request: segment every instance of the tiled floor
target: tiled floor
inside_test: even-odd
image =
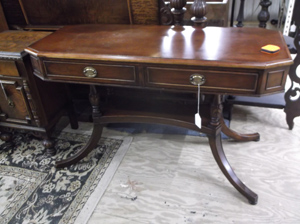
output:
[[[224,139],[223,145],[228,159],[240,179],[250,188],[259,195],[258,204],[253,206],[230,185],[217,166],[213,158],[206,138],[191,136],[149,134],[145,133],[133,135],[133,141],[130,148],[113,179],[99,203],[88,223],[93,224],[102,224],[174,223],[273,223],[289,223],[293,224],[300,223],[300,118],[295,119],[296,125],[292,131],[288,130],[285,120],[285,113],[281,110],[263,108],[235,106],[231,128],[241,132],[254,132],[258,131],[261,135],[261,140],[256,142],[239,143]],[[104,135],[129,135],[127,134],[105,129]],[[90,129],[89,125],[80,127]]]

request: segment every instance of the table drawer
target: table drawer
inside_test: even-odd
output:
[[[101,64],[86,63],[66,62],[62,62],[44,61],[44,64],[47,77],[52,80],[59,80],[76,81],[85,82],[91,84],[99,83],[106,84],[116,84],[137,85],[138,80],[137,79],[136,70],[134,66],[115,65]],[[96,71],[92,76],[88,76],[84,73],[84,69],[87,67]]]
[[[12,76],[16,77],[20,76],[16,65],[15,61],[10,61],[0,60],[0,75],[7,76]]]
[[[146,77],[145,84],[148,86],[168,88],[194,89],[196,87],[190,83],[190,76],[194,74],[200,74],[204,76],[206,80],[204,84],[201,87],[203,91],[212,92],[241,93],[253,93],[257,90],[258,77],[259,77],[258,73],[229,72],[223,71],[217,71],[181,69],[173,69],[153,67],[147,67],[146,70]]]

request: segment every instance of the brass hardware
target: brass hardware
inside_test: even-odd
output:
[[[8,99],[8,103],[9,107],[13,107],[11,108],[15,107],[15,106],[14,102],[10,99]]]
[[[190,76],[190,80],[191,84],[196,85],[203,85],[205,83],[206,79],[204,75],[199,74],[195,73],[197,74],[193,74]]]
[[[83,73],[86,77],[93,78],[97,76],[97,72],[95,68],[91,67],[87,66],[89,67],[85,67],[83,70]]]

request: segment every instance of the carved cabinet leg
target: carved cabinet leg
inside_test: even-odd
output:
[[[50,156],[54,156],[56,154],[56,150],[55,150],[53,141],[48,138],[46,139],[44,139],[42,143],[46,150],[46,155]]]
[[[13,130],[8,129],[6,130],[2,130],[0,133],[0,139],[5,142],[2,145],[1,143],[0,150],[2,151],[13,150],[14,143],[13,138],[13,133],[11,131]]]
[[[7,142],[11,141],[12,137],[12,134],[10,133],[5,132],[1,132],[0,137],[1,140]]]
[[[12,135],[11,133],[7,132],[1,132],[0,137],[1,140],[5,142],[1,147],[3,149],[11,148],[13,146]]]

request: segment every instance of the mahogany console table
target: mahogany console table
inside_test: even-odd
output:
[[[26,48],[26,52],[30,53],[35,75],[46,81],[69,83],[86,84],[90,85],[90,99],[93,109],[94,129],[88,144],[72,157],[62,161],[57,161],[57,167],[68,166],[79,161],[89,153],[96,145],[101,135],[103,125],[110,123],[130,122],[157,123],[179,126],[202,132],[207,134],[212,153],[219,167],[233,186],[253,204],[257,203],[258,196],[240,181],[227,160],[222,147],[221,132],[238,141],[259,141],[259,134],[238,134],[225,125],[222,116],[222,103],[221,98],[223,94],[258,96],[283,91],[287,74],[292,61],[283,37],[279,32],[257,28],[229,28],[207,27],[203,29],[198,27],[152,26],[126,25],[75,25],[64,27],[54,33]],[[201,86],[201,102],[200,113],[202,117],[202,125],[201,129],[194,124],[194,115],[197,111],[198,82]],[[261,53],[261,47],[270,43],[280,46],[280,52],[273,55]],[[110,87],[122,90],[122,94],[104,93],[103,89]],[[96,86],[100,86],[100,97]],[[104,94],[106,100],[101,100]],[[161,96],[161,92],[167,93]]]

